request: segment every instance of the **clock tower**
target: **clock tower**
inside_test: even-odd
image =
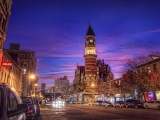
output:
[[[96,45],[96,37],[94,33],[90,24],[89,25],[85,38],[85,50],[84,54],[85,64],[85,77],[84,81],[85,85],[85,89],[84,92],[87,92],[92,94],[96,94],[98,92],[97,89],[98,91],[97,86],[98,82],[97,77],[98,79],[97,75],[98,77],[97,72],[97,66],[96,62],[97,60]]]

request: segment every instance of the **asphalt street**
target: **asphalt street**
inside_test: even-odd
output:
[[[73,104],[59,105],[56,106],[51,104],[49,104],[41,106],[41,115],[40,120],[160,120],[160,110],[149,109],[137,108],[119,108],[109,107],[93,106],[77,104]]]

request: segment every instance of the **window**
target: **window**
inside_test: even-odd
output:
[[[23,102],[23,103],[30,104],[32,104],[33,103],[31,98],[29,97],[23,97],[21,98]]]
[[[3,90],[0,86],[0,116],[2,116],[3,110]]]
[[[137,72],[138,73],[140,74],[140,69],[138,69]]]
[[[2,0],[3,5],[5,2],[5,0]]]
[[[8,111],[13,111],[17,109],[17,101],[12,91],[10,89],[8,96]]]
[[[0,14],[0,27],[2,27],[2,23],[3,17],[1,13]]]
[[[23,69],[23,74],[26,74],[26,69]]]
[[[147,66],[147,69],[148,73],[151,73],[151,69],[150,66]]]
[[[144,68],[142,68],[142,73],[145,72]]]
[[[153,64],[153,69],[155,74],[158,70],[157,69],[157,64]]]
[[[3,82],[3,70],[1,74],[2,75],[1,78]]]

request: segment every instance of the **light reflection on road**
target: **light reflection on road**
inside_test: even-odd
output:
[[[59,101],[53,101],[52,105],[54,109],[55,108],[64,108],[65,106],[65,102],[63,101],[57,100]]]

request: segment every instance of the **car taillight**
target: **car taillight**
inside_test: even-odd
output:
[[[31,108],[30,111],[29,109],[27,113],[32,113],[33,110]]]

